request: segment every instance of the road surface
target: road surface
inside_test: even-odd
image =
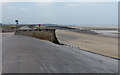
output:
[[[118,61],[114,59],[98,55],[83,51],[72,47],[64,46],[57,45],[47,41],[34,38],[26,36],[19,35],[15,35],[12,33],[5,33],[3,34],[2,35],[2,72],[5,73],[117,73],[118,71]]]

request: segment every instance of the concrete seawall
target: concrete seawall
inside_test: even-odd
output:
[[[17,31],[15,30],[19,28],[20,27],[16,28],[18,27],[14,27],[2,26],[4,27],[0,27],[2,28],[2,32],[12,32]]]
[[[36,29],[32,30],[19,30],[15,31],[15,35],[24,35],[34,37],[40,39],[47,40],[57,44],[60,44],[58,40],[57,39],[55,32],[55,29]]]

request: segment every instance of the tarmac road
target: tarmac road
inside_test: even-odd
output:
[[[57,45],[47,41],[34,38],[26,36],[19,35],[15,35],[12,33],[6,33],[2,34],[2,72],[5,73],[117,73],[118,71],[118,60],[94,54],[77,49],[72,47],[64,46]]]

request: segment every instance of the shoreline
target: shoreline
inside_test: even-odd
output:
[[[80,29],[81,28],[87,29],[100,30],[114,30],[118,31],[118,27],[108,27],[96,26],[68,26],[68,27]]]

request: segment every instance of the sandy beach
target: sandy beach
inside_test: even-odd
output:
[[[80,48],[81,49],[82,49],[98,53],[113,57],[117,57],[118,59],[118,38],[107,37],[95,35],[89,34],[79,33],[66,30],[57,30],[56,33],[58,40],[62,43],[70,44]]]

